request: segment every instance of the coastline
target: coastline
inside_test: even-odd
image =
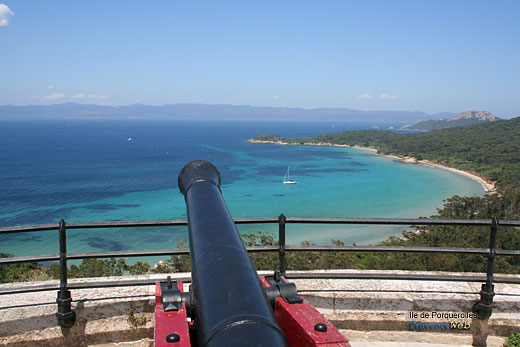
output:
[[[380,154],[377,149],[371,147],[355,146],[327,143],[290,143],[279,141],[266,141],[250,139],[249,138],[248,143],[268,143],[282,145],[295,145],[320,146],[331,147],[354,148],[373,151],[375,155],[387,157],[399,160],[405,163],[418,164],[434,167],[450,171],[470,178],[478,182],[486,193],[496,193],[496,185],[492,182],[476,173],[462,170],[450,167],[427,160],[418,160],[417,158],[404,156]]]

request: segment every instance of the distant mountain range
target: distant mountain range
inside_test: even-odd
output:
[[[106,106],[90,104],[63,103],[51,105],[34,105],[20,106],[8,105],[0,106],[0,119],[178,119],[191,120],[195,119],[208,120],[212,119],[243,120],[280,120],[309,121],[316,120],[358,122],[414,122],[418,119],[437,119],[451,117],[456,114],[448,112],[432,114],[415,111],[363,111],[344,108],[321,108],[311,109],[276,107],[262,107],[243,105],[238,106],[232,105],[178,104],[157,106],[138,104],[126,106]]]
[[[400,129],[403,130],[412,130],[427,131],[445,128],[470,125],[485,122],[501,120],[490,112],[486,111],[466,111],[455,116],[447,119],[435,120],[417,120],[417,123],[410,125],[406,125]]]

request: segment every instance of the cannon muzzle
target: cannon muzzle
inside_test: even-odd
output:
[[[253,264],[243,244],[222,196],[220,188],[220,175],[216,167],[206,161],[192,161],[183,168],[178,177],[179,189],[185,197],[188,215],[189,240],[192,269],[192,289],[193,303],[200,327],[199,341],[202,346],[288,346],[287,341],[276,321],[267,300]]]

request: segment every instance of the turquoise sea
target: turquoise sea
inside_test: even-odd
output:
[[[343,130],[370,128],[374,124],[262,122],[107,120],[58,120],[52,121],[0,121],[0,226],[35,224],[57,222],[62,218],[69,222],[81,221],[169,219],[186,217],[184,200],[177,187],[177,176],[181,168],[191,160],[200,159],[211,161],[221,172],[223,194],[233,217],[276,216],[282,213],[288,216],[338,217],[409,217],[430,216],[443,205],[443,200],[453,195],[482,195],[484,191],[479,183],[467,177],[445,170],[419,165],[402,163],[391,158],[376,156],[372,151],[357,149],[248,143],[247,139],[262,133],[277,133],[283,136],[310,136]],[[82,252],[135,249],[158,249],[175,247],[175,242],[188,235],[185,227],[69,231],[68,236],[69,252]],[[331,239],[341,239],[347,244],[374,243],[401,232],[403,227],[291,225],[286,226],[289,244],[299,244],[303,239],[327,245]],[[57,233],[52,231],[27,234],[12,234],[0,236],[0,251],[18,256],[53,253],[57,252]],[[244,225],[239,227],[240,232],[266,231],[275,232],[278,227],[266,225]],[[287,185],[281,182],[289,165],[297,184]],[[381,129],[401,124],[377,124]]]

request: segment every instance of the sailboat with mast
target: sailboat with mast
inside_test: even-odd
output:
[[[291,180],[290,177],[290,167],[288,166],[286,173],[284,177],[283,182],[285,184],[295,184],[298,183],[294,180]]]

